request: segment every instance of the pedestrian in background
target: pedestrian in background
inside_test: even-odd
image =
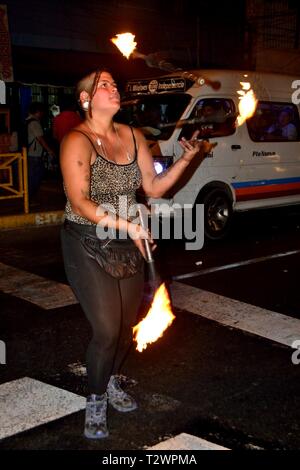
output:
[[[55,157],[55,153],[44,138],[44,133],[41,121],[44,114],[44,107],[41,103],[33,102],[29,108],[29,114],[25,121],[25,133],[27,144],[28,170],[28,184],[29,198],[30,202],[33,202],[36,196],[42,182],[45,170],[44,166],[43,157],[44,151],[54,159]]]

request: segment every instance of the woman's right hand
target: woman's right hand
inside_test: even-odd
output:
[[[156,248],[156,246],[149,230],[144,229],[140,224],[135,224],[131,222],[129,222],[127,230],[130,237],[133,241],[141,253],[145,260],[147,260],[147,257],[144,240],[146,239],[150,243],[152,251]]]

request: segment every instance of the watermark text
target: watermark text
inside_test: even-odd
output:
[[[102,217],[103,223],[99,222],[96,229],[97,237],[102,240],[107,240],[107,238],[112,238],[125,239],[129,237],[127,231],[119,231],[116,234],[116,230],[108,227],[104,220],[108,216],[113,223],[119,216],[126,220],[130,220],[132,224],[130,236],[134,239],[140,237],[140,227],[141,222],[140,217],[141,212],[148,215],[142,219],[144,219],[142,224],[145,229],[150,231],[153,239],[169,240],[173,238],[177,240],[186,240],[185,246],[187,250],[200,250],[204,244],[204,204],[198,204],[194,205],[190,204],[179,205],[181,204],[174,204],[170,205],[166,203],[157,204],[153,204],[149,207],[142,204],[127,204],[127,195],[118,196],[119,201],[117,213],[116,209],[113,205],[104,203],[98,206],[96,214]]]

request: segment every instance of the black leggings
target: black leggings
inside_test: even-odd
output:
[[[132,277],[120,280],[112,277],[103,270],[94,259],[87,254],[79,238],[74,236],[70,231],[63,227],[61,231],[61,240],[65,269],[68,281],[84,312],[93,330],[93,336],[87,350],[87,366],[89,390],[91,394],[103,394],[106,390],[109,379],[111,375],[118,373],[132,343],[132,328],[136,322],[137,312],[142,299],[144,282],[144,272],[139,272]]]

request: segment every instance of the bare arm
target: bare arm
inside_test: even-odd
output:
[[[193,158],[199,158],[201,163],[203,161],[206,155],[214,145],[204,141],[197,141],[198,130],[194,133],[191,140],[187,142],[184,138],[179,142],[184,150],[182,157],[175,162],[171,167],[161,174],[157,175],[154,168],[153,158],[146,141],[141,132],[135,129],[135,133],[137,134],[138,148],[138,162],[142,175],[142,183],[145,193],[150,197],[158,198],[164,195],[179,179]]]

